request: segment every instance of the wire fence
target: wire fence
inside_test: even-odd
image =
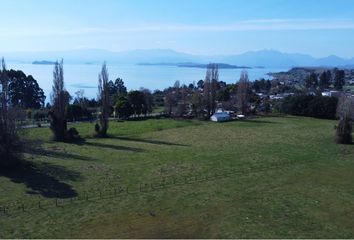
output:
[[[115,184],[111,182],[107,185],[110,187],[98,188],[92,188],[79,193],[75,197],[65,198],[60,198],[60,197],[49,199],[48,198],[28,201],[29,200],[20,199],[0,205],[0,216],[8,216],[21,213],[21,212],[32,213],[39,210],[48,210],[59,207],[62,207],[74,204],[83,204],[89,201],[94,201],[122,197],[130,195],[136,195],[150,193],[156,191],[161,191],[176,187],[196,184],[200,184],[236,176],[245,176],[267,171],[281,169],[281,167],[292,167],[295,165],[301,165],[309,163],[308,161],[304,162],[287,162],[275,164],[271,166],[267,166],[254,168],[239,169],[232,167],[224,169],[220,169],[211,173],[195,173],[188,175],[171,176],[153,180],[149,182],[141,182],[134,185],[127,185]]]

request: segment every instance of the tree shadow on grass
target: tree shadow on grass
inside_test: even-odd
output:
[[[29,154],[42,156],[46,156],[54,158],[63,159],[68,159],[72,160],[73,159],[85,161],[93,161],[95,160],[89,157],[66,152],[50,150],[41,148],[28,148],[24,151]]]
[[[23,161],[21,166],[18,167],[14,170],[8,170],[0,169],[0,175],[8,178],[15,183],[21,183],[25,184],[28,189],[27,194],[38,194],[44,197],[49,198],[69,198],[77,196],[77,192],[71,186],[63,181],[80,181],[83,179],[79,172],[67,169],[65,167],[47,163],[35,164]]]
[[[87,141],[83,139],[79,141],[77,141],[74,143],[80,146],[85,146],[83,145],[89,146],[101,148],[107,148],[119,151],[139,152],[144,152],[145,150],[143,149],[132,147],[118,145],[112,144],[103,143],[95,142],[87,142]]]
[[[173,143],[164,141],[157,140],[145,139],[135,138],[129,137],[125,137],[109,136],[109,138],[121,140],[128,141],[138,142],[143,143],[155,144],[160,145],[177,146],[187,147],[189,145]]]
[[[280,124],[279,122],[275,122],[263,120],[254,119],[250,119],[248,120],[244,120],[244,122],[248,123],[263,124]]]
[[[24,153],[31,154],[29,155],[45,156],[64,160],[73,160],[92,161],[96,161],[93,158],[76,154],[74,154],[70,153],[65,150],[55,147],[59,150],[52,150],[41,147],[43,143],[42,141],[38,140],[34,140],[30,142],[25,142]],[[78,140],[76,141],[80,141],[82,140]]]

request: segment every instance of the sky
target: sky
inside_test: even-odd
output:
[[[84,49],[101,49],[113,51],[124,51],[138,49],[170,49],[188,53],[204,55],[219,55],[238,54],[248,51],[271,49],[289,53],[302,53],[309,54],[315,57],[323,57],[333,54],[346,58],[354,57],[354,0],[55,0],[0,0],[0,52],[10,52],[33,51],[54,51]]]

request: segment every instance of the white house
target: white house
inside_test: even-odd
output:
[[[341,93],[340,91],[328,91],[320,93],[323,95],[321,96],[335,97],[339,97]]]
[[[229,113],[225,112],[217,112],[215,113],[211,116],[210,120],[216,122],[221,122],[228,121],[230,120],[230,116]]]

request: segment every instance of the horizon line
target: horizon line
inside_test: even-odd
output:
[[[19,54],[24,53],[28,54],[33,53],[61,53],[65,52],[86,51],[99,51],[113,53],[127,53],[137,51],[152,51],[156,50],[165,51],[172,51],[176,53],[185,54],[197,57],[223,57],[241,55],[248,53],[267,52],[275,52],[283,54],[293,54],[306,55],[313,58],[318,59],[326,58],[332,56],[341,58],[346,60],[350,60],[354,59],[354,56],[349,57],[345,57],[338,55],[334,53],[327,55],[323,57],[316,57],[311,54],[307,53],[299,52],[291,52],[283,51],[271,48],[266,48],[253,50],[249,50],[238,53],[220,54],[204,54],[192,53],[185,51],[176,50],[171,48],[139,48],[127,50],[121,50],[119,51],[101,48],[71,48],[73,49],[53,50],[42,50],[38,51],[34,50],[33,51],[29,50],[17,51],[0,51],[0,57],[6,58],[6,54]]]

